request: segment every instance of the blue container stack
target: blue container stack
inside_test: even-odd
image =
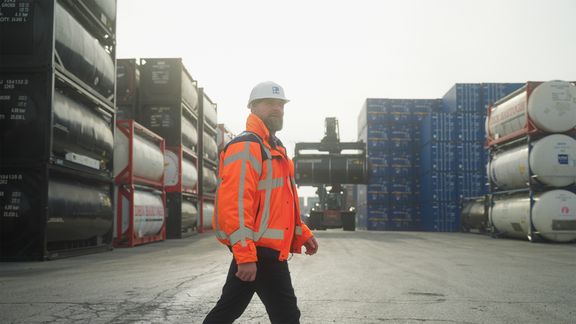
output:
[[[456,115],[444,112],[433,112],[421,121],[421,145],[420,149],[422,162],[419,170],[421,186],[420,197],[420,203],[422,207],[422,230],[429,231],[455,231],[459,228],[458,205],[458,175],[457,171],[458,161],[456,157],[457,153],[457,139],[459,135]]]
[[[521,87],[523,84],[480,83],[476,84],[455,84],[442,99],[367,99],[358,119],[359,139],[367,144],[370,175],[368,186],[357,186],[357,227],[372,230],[460,231],[460,198],[486,194],[488,189],[485,169],[488,157],[484,149],[485,135],[484,124],[488,106],[492,103]]]
[[[418,199],[420,188],[418,176],[418,168],[420,164],[420,154],[418,150],[420,138],[420,129],[419,124],[422,119],[440,104],[440,100],[386,99],[367,99],[363,112],[359,119],[360,139],[367,143],[367,147],[370,173],[368,186],[359,186],[358,193],[358,211],[357,226],[371,230],[420,230],[421,219],[420,206]]]

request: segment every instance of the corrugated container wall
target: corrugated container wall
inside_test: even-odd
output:
[[[487,192],[487,182],[485,168],[487,157],[483,147],[485,139],[484,121],[488,105],[522,86],[522,84],[481,83],[477,84],[457,84],[448,91],[442,99],[366,99],[358,118],[358,138],[366,143],[370,172],[368,185],[356,187],[357,227],[372,230],[403,230],[458,231],[460,227],[460,198],[481,195]]]

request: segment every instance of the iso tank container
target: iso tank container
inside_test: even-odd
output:
[[[202,106],[204,118],[205,122],[213,129],[215,130],[218,124],[217,123],[217,105],[204,93]]]
[[[309,155],[307,154],[294,157],[294,163],[296,172],[295,177],[296,182],[300,185],[312,185],[320,183],[329,184],[335,183],[360,184],[365,181],[367,173],[366,163],[365,158],[354,155],[348,155],[344,154],[328,156],[324,155]]]
[[[188,150],[181,146],[179,147],[166,147],[164,158],[165,163],[164,174],[164,184],[166,192],[184,192],[192,194],[197,194],[198,173],[196,157]]]
[[[57,54],[56,58],[63,67],[85,83],[99,92],[103,97],[108,99],[113,98],[114,94],[115,74],[115,67],[114,58],[104,44],[101,44],[98,39],[83,28],[82,24],[65,9],[56,2],[55,19],[55,47]]]
[[[178,239],[190,236],[191,235],[197,233],[198,219],[198,200],[196,196],[190,194],[178,192],[171,192],[166,194],[167,200],[167,210],[166,233],[166,237],[169,239]]]
[[[218,148],[216,140],[212,135],[205,132],[204,131],[203,137],[204,135],[203,142],[203,152],[204,158],[206,158],[211,161],[217,161],[218,157]]]
[[[116,69],[116,99],[117,105],[116,116],[117,120],[124,120],[128,119],[139,120],[139,102],[138,97],[140,78],[140,68],[137,59],[118,59]]]
[[[142,187],[131,185],[122,185],[117,188],[116,213],[116,226],[114,242],[114,247],[131,247],[142,244],[166,240],[166,235],[165,221],[166,219],[166,200],[164,191],[155,190],[150,188]]]
[[[202,228],[205,230],[212,229],[212,220],[214,216],[214,201],[206,200],[204,200],[202,204]]]
[[[203,167],[203,192],[210,195],[214,195],[215,192],[217,188],[218,182],[216,172],[217,174],[217,170],[212,166],[208,166],[210,167]]]
[[[546,186],[555,187],[563,187],[571,185],[576,182],[576,140],[566,135],[558,134],[553,134],[540,139],[530,144],[524,144],[505,151],[497,151],[492,158],[488,166],[488,171],[490,179],[500,190],[507,190],[528,187],[532,179],[538,183]]]
[[[489,231],[490,227],[488,213],[489,210],[488,205],[488,196],[482,196],[480,197],[470,197],[462,200],[461,216],[462,232],[477,232],[484,233]]]
[[[112,203],[113,187],[111,183],[101,181],[96,177],[80,177],[76,174],[70,174],[56,167],[30,169],[32,168],[13,167],[0,169],[0,260],[43,260],[100,250],[109,250],[111,246],[114,213]]]
[[[560,133],[569,131],[576,127],[576,86],[570,82],[562,81],[549,81],[547,82],[528,82],[525,86],[499,101],[490,107],[486,123],[486,131],[488,139],[488,147],[534,132]]]
[[[0,24],[3,31],[0,36],[0,68],[46,68],[55,67],[58,75],[77,85],[110,104],[113,104],[115,77],[115,0],[88,4],[69,1],[64,2],[54,1],[29,1],[19,0],[11,3],[5,3],[2,9],[2,20]],[[100,15],[101,19],[97,19],[95,15]],[[106,23],[101,22],[105,19]]]
[[[137,183],[159,187],[164,187],[164,170],[165,166],[164,155],[165,154],[164,139],[155,134],[132,120],[119,120],[116,122],[114,164],[114,173],[116,184],[133,184]]]
[[[566,190],[557,189],[536,194],[532,202],[528,193],[509,196],[495,196],[490,212],[490,220],[496,230],[506,236],[517,238],[534,240],[536,235],[550,241],[557,242],[568,242],[576,240],[576,194]]]
[[[72,168],[89,171],[110,177],[112,172],[112,158],[114,141],[113,134],[113,111],[93,97],[82,95],[68,87],[54,90],[46,91],[51,83],[50,73],[29,73],[5,72],[0,77],[0,137],[0,153],[4,165],[8,164],[33,166],[47,163],[51,161]]]
[[[198,118],[199,96],[196,84],[184,66],[181,58],[148,58],[139,60],[141,70],[139,99],[140,103],[140,117],[139,122],[165,139],[167,146],[177,146],[184,145],[195,152],[198,135],[188,134],[197,130]]]

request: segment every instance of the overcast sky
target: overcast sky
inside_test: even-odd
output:
[[[381,1],[293,0],[287,1],[257,0],[228,1],[152,0],[118,0],[117,58],[181,57],[193,77],[218,106],[218,119],[236,133],[243,131],[248,110],[246,106],[250,90],[259,81],[273,80],[281,84],[291,101],[285,108],[285,127],[278,135],[292,153],[295,142],[320,140],[324,131],[324,117],[334,116],[339,119],[341,139],[354,142],[357,138],[357,117],[365,98],[439,98],[456,83],[477,82],[524,82],[530,80],[576,80],[576,0],[409,0]]]

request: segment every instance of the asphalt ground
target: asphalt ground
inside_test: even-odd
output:
[[[321,248],[316,256],[294,255],[290,261],[290,269],[302,316],[302,323],[576,323],[576,244],[533,243],[510,239],[494,239],[485,235],[457,233],[382,232],[328,230],[315,232]],[[171,240],[137,247],[44,262],[0,262],[0,323],[200,323],[218,299],[231,258],[229,251],[217,242],[211,232],[180,240]],[[247,310],[236,323],[269,323],[264,307],[256,295]]]

